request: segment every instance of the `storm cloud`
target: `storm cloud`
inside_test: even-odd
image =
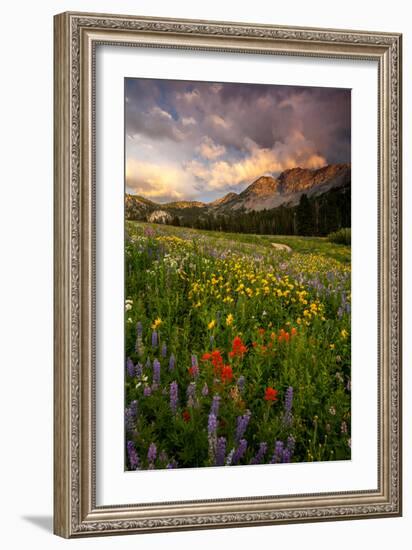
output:
[[[259,176],[266,174],[277,175],[283,170],[295,167],[317,168],[329,163],[350,162],[351,146],[351,101],[350,90],[340,89],[269,85],[178,81],[127,78],[125,86],[126,177],[127,191],[145,196],[159,202],[180,199],[214,200],[229,191],[240,192]]]

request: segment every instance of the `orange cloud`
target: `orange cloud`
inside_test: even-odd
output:
[[[179,199],[186,198],[190,193],[192,186],[190,180],[178,165],[162,165],[148,162],[144,162],[133,159],[128,159],[126,166],[126,185],[133,193],[154,199]]]
[[[214,126],[220,128],[218,127],[225,129],[229,128],[231,125],[231,123],[223,118],[222,116],[215,114],[210,114],[212,115],[208,115],[207,120],[209,122]]]
[[[209,137],[207,136],[203,138],[201,145],[196,149],[204,158],[211,160],[223,155],[226,151],[226,148],[222,145],[217,144]]]
[[[205,181],[205,185],[210,189],[222,189],[228,187],[233,187],[245,183],[250,183],[265,173],[279,173],[285,170],[299,166],[313,169],[318,168],[327,164],[326,159],[314,151],[311,143],[306,141],[302,133],[296,132],[284,143],[278,143],[272,148],[260,148],[251,140],[245,141],[245,145],[249,152],[248,156],[243,159],[233,163],[221,160],[213,162],[209,167],[198,161],[193,161],[186,163],[185,168],[195,177]]]

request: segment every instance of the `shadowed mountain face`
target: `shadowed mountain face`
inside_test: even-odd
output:
[[[163,213],[169,213],[171,217],[178,218],[184,222],[187,217],[207,215],[219,215],[232,214],[239,210],[249,212],[274,209],[280,206],[291,207],[298,205],[303,193],[309,198],[316,197],[332,191],[349,188],[351,183],[351,169],[349,164],[333,164],[315,170],[295,168],[284,171],[276,178],[269,176],[261,176],[239,194],[232,192],[210,203],[204,203],[196,201],[183,201],[164,204],[158,204],[140,196],[127,194],[125,200],[126,218],[144,221],[151,219],[171,219]],[[155,215],[158,210],[160,215]]]

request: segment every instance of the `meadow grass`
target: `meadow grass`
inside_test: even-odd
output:
[[[268,236],[200,231],[187,228],[127,222],[125,316],[126,337],[125,420],[127,469],[138,469],[213,466],[347,459],[350,455],[350,248],[313,237]],[[274,250],[273,242],[291,246],[292,252]]]

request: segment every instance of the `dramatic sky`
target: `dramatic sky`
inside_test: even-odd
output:
[[[144,196],[157,202],[176,200],[198,200],[211,201],[231,191],[240,192],[261,175],[277,175],[284,170],[295,167],[317,168],[330,163],[350,162],[351,125],[350,90],[249,84],[196,82],[143,79],[126,79],[125,96],[126,191]]]

